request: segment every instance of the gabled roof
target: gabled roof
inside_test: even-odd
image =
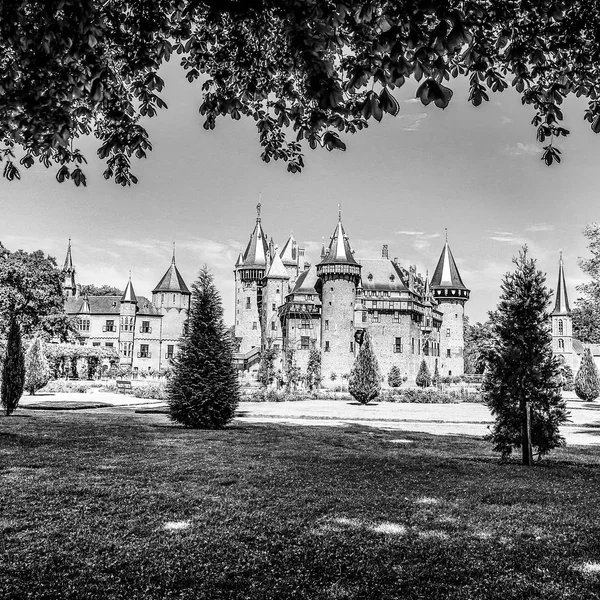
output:
[[[316,266],[313,265],[308,269],[302,272],[297,279],[294,288],[290,294],[317,294],[315,287],[318,280]]]
[[[123,294],[121,298],[121,302],[137,303],[137,298],[135,294],[131,280],[131,278],[129,278],[127,285]]]
[[[159,292],[176,292],[184,294],[191,294],[185,282],[179,272],[175,263],[175,257],[173,257],[170,267],[168,269],[152,292],[153,294]]]
[[[279,255],[285,265],[296,265],[298,256],[297,243],[292,234],[291,234]]]
[[[89,312],[85,310],[85,306],[86,298],[80,298],[70,297],[65,300],[65,312],[70,315],[84,314],[112,316],[110,315],[120,315],[121,296],[88,296],[87,300]],[[160,310],[149,300],[143,296],[137,296],[138,316],[162,316]]]
[[[267,278],[276,279],[290,279],[289,275],[285,267],[279,254],[275,251],[273,259],[266,276]]]
[[[375,259],[359,259],[359,263],[362,265],[361,276],[361,281],[363,290],[372,290],[407,291],[408,289],[403,280],[394,262],[384,258],[377,258]]]
[[[257,207],[257,212],[258,214],[255,227],[250,237],[249,242],[243,255],[244,266],[249,267],[253,266],[266,267],[267,263],[267,258],[269,251],[267,237],[262,229],[260,213],[260,203]]]
[[[446,241],[439,260],[430,283],[430,287],[434,289],[438,288],[467,289],[462,280],[451,251],[447,241]]]
[[[341,216],[331,238],[328,253],[322,259],[320,264],[335,264],[337,263],[344,264],[359,265],[355,259],[346,234],[341,221]]]
[[[558,316],[561,315],[569,315],[571,312],[568,299],[567,290],[564,273],[562,250],[560,254],[558,279],[556,293],[556,300],[554,309],[552,315]]]

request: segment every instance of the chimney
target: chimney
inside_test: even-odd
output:
[[[382,248],[382,258],[389,259],[388,246],[388,244],[384,244]]]
[[[298,248],[297,261],[298,267],[303,270],[304,269],[305,249],[303,248]]]

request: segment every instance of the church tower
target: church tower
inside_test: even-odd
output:
[[[564,268],[562,255],[562,251],[560,251],[558,278],[556,293],[556,299],[554,309],[551,314],[552,324],[552,347],[554,355],[563,356],[565,360],[565,364],[574,369],[574,358],[572,340],[572,317],[568,299],[567,290],[564,274]]]
[[[71,245],[71,240],[70,237],[65,261],[63,268],[63,293],[65,298],[74,297],[76,296],[77,290],[75,280],[75,269],[72,262]]]
[[[119,343],[120,365],[132,367],[133,359],[133,350],[135,330],[135,325],[137,309],[137,298],[134,291],[130,275],[127,285],[120,301],[120,322]]]
[[[235,278],[235,339],[239,343],[238,352],[245,354],[253,348],[261,348],[261,340],[262,282],[267,270],[269,259],[269,248],[266,236],[262,228],[261,217],[261,205],[260,202],[257,206],[257,217],[255,226],[245,251],[237,260],[234,272]]]
[[[340,210],[338,223],[330,240],[329,248],[317,266],[318,286],[322,304],[321,333],[322,363],[322,375],[325,382],[329,381],[332,371],[339,377],[343,374],[350,373],[355,358],[354,337],[354,313],[356,298],[356,290],[361,278],[361,266],[355,259],[342,223]]]
[[[430,283],[430,288],[433,296],[438,303],[438,309],[443,314],[440,334],[439,371],[441,376],[456,376],[464,374],[464,307],[469,298],[470,292],[463,283],[448,243],[447,238],[444,247]]]

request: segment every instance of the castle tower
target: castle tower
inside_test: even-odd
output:
[[[464,333],[463,329],[464,319],[464,305],[469,300],[470,291],[464,284],[461,278],[451,251],[447,239],[430,283],[430,288],[433,296],[439,305],[438,309],[443,315],[440,336],[440,346],[439,371],[441,376],[455,376],[464,374]]]
[[[261,206],[260,202],[257,206],[257,217],[255,226],[245,251],[238,259],[234,270],[235,280],[235,334],[236,340],[239,344],[238,351],[245,354],[253,348],[261,346],[261,327],[260,329],[262,306],[262,281],[266,273],[269,257],[269,249],[266,236],[262,228],[261,217]]]
[[[152,292],[152,303],[164,313],[174,309],[180,312],[185,310],[189,310],[191,294],[186,284],[177,268],[175,260],[175,248],[173,248],[173,254],[171,264],[168,269]]]
[[[124,366],[131,366],[133,361],[133,350],[135,330],[135,325],[137,309],[137,298],[134,291],[130,275],[127,285],[120,301],[120,317],[119,346],[120,364]]]
[[[72,262],[71,245],[71,239],[69,238],[68,248],[63,269],[63,293],[66,298],[76,296],[77,290],[75,279],[75,269]]]
[[[266,276],[263,281],[262,298],[262,319],[261,323],[262,335],[262,347],[267,347],[270,342],[281,350],[283,347],[283,335],[278,310],[283,304],[284,300],[288,293],[288,284],[290,277],[276,249],[270,266]]]
[[[562,251],[560,251],[558,278],[556,293],[556,299],[554,309],[551,314],[552,324],[552,348],[555,355],[564,357],[565,363],[573,369],[575,364],[572,341],[572,317],[568,299],[567,290],[564,274],[564,268],[562,255]]]
[[[304,269],[304,249],[298,248],[298,244],[291,233],[290,236],[284,246],[280,253],[280,257],[287,271],[290,278],[290,286],[293,287],[299,275]]]
[[[322,374],[324,381],[328,381],[332,372],[339,376],[350,372],[355,359],[354,336],[354,312],[356,297],[356,288],[360,281],[361,267],[354,258],[348,239],[342,224],[340,210],[338,223],[330,240],[329,248],[317,266],[318,289],[322,304],[321,333],[322,363]]]

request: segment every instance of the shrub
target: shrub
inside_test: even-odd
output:
[[[150,383],[148,384],[132,386],[132,390],[134,397],[139,398],[147,399],[168,400],[167,386],[163,383]]]
[[[591,401],[597,398],[600,394],[600,382],[597,368],[591,353],[590,349],[586,347],[584,351],[579,369],[575,378],[574,386],[575,392],[580,399],[587,401]]]
[[[392,388],[401,387],[403,380],[401,372],[398,366],[394,365],[390,370],[388,374],[388,383]]]
[[[48,382],[50,378],[50,371],[49,364],[44,354],[40,338],[36,336],[25,355],[25,388],[32,396],[37,391],[44,387]]]
[[[409,390],[391,391],[381,395],[380,398],[383,401],[399,403],[439,404],[449,404],[458,403],[461,401],[459,397],[450,393],[442,393],[435,389],[407,389]]]
[[[421,362],[419,370],[416,379],[416,385],[422,388],[429,387],[431,384],[431,377],[429,369],[426,362],[424,357]]]
[[[377,360],[372,348],[370,336],[368,330],[365,330],[364,338],[357,357],[352,368],[349,380],[349,392],[359,403],[366,404],[377,397],[381,389],[381,377]]]

